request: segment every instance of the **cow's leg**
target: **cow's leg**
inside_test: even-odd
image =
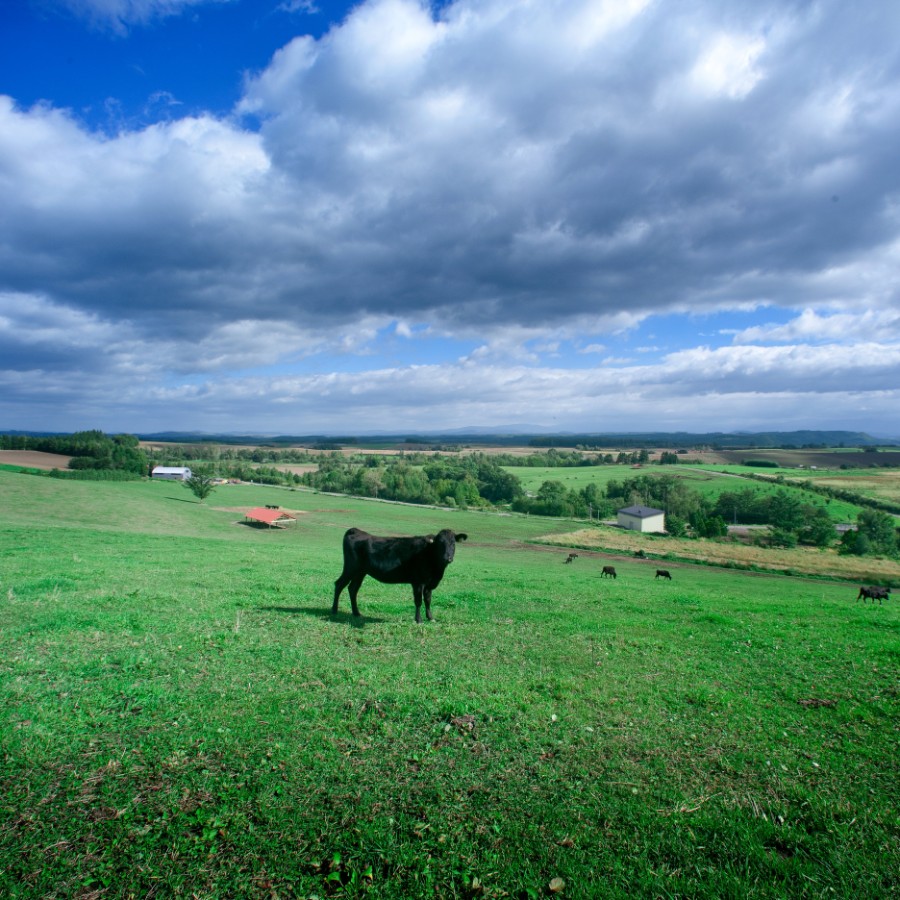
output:
[[[422,621],[421,616],[421,607],[423,600],[423,586],[420,584],[412,584],[415,607],[415,619],[416,623],[421,624]]]
[[[352,614],[357,617],[361,615],[357,603],[357,597],[358,591],[366,575],[362,575],[361,577],[355,578],[350,582],[348,590],[351,602]]]
[[[335,582],[335,587],[333,604],[331,612],[333,615],[337,614],[340,594],[350,581],[351,577],[345,572],[343,572]]]
[[[430,621],[434,620],[431,610],[431,599],[432,593],[431,589],[426,587],[424,590],[424,600],[427,620]]]

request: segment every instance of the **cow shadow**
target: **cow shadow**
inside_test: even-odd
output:
[[[279,606],[262,606],[257,608],[261,611],[277,612],[288,615],[305,615],[324,620],[329,620],[341,623],[345,623],[355,628],[363,628],[368,624],[384,623],[386,620],[380,617],[363,615],[357,617],[348,612],[341,611],[333,615],[330,609],[321,607]]]

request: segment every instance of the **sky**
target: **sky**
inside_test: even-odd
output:
[[[581,432],[847,429],[900,438],[900,2],[888,0],[371,0],[8,0],[0,6],[0,430],[147,432],[168,430],[284,434],[363,434],[522,427]]]

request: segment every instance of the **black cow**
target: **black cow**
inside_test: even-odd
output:
[[[862,597],[864,604],[867,599],[871,599],[873,603],[878,599],[880,606],[885,599],[889,599],[890,593],[890,588],[886,587],[862,586],[856,599],[858,600]]]
[[[427,620],[433,620],[430,606],[432,591],[441,582],[445,569],[453,561],[456,541],[466,541],[467,535],[463,533],[455,534],[446,528],[435,535],[408,537],[377,537],[352,527],[345,534],[343,540],[343,571],[336,581],[332,613],[337,614],[339,597],[344,587],[348,587],[353,616],[360,616],[357,604],[358,591],[366,575],[387,584],[410,584],[413,590],[416,622],[421,623],[420,607],[424,599]]]
[[[565,561],[566,564],[570,564],[572,563],[574,559],[578,557],[577,553],[571,552],[568,556]]]
[[[607,565],[602,568],[601,577],[608,577],[617,578],[616,569],[612,566]]]
[[[666,570],[656,569],[655,579],[664,578],[671,581],[672,577],[669,571]]]

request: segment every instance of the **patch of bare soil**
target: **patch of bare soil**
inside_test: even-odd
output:
[[[243,515],[249,511],[250,507],[227,507],[217,506],[212,508],[218,511],[223,511],[242,514]],[[305,510],[297,510],[284,507],[279,507],[279,511],[295,516],[300,516],[309,514],[309,511]]]
[[[67,469],[71,457],[69,456],[38,451],[14,450],[0,450],[0,464],[26,467],[49,471],[53,469]]]

